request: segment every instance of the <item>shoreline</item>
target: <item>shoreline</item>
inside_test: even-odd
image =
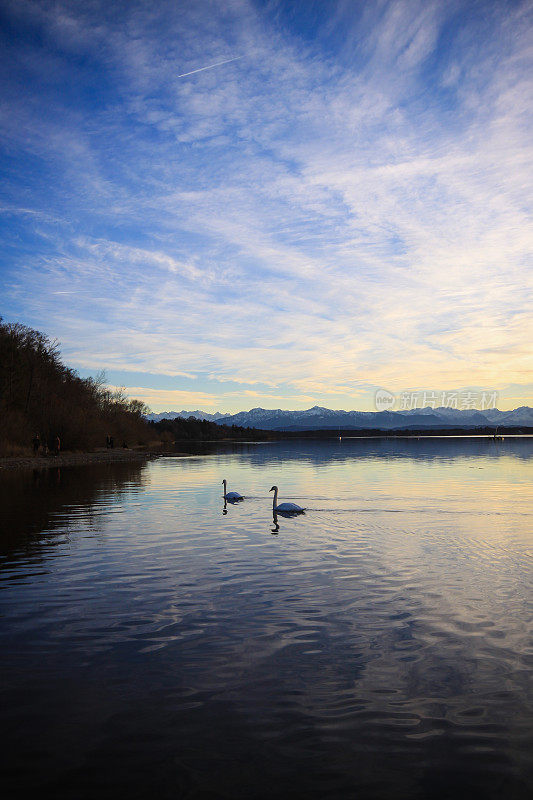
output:
[[[80,466],[99,463],[114,463],[151,460],[159,457],[165,453],[147,450],[124,450],[118,449],[87,452],[65,452],[58,455],[39,456],[22,456],[0,457],[0,471],[18,469],[42,469],[72,466]]]
[[[378,432],[357,432],[353,430],[341,430],[339,435],[331,430],[323,431],[290,432],[290,434],[266,440],[217,439],[213,440],[199,440],[193,443],[200,445],[231,443],[244,445],[303,440],[304,441],[345,440],[366,440],[373,439],[394,440],[446,439],[463,438],[492,440],[498,442],[506,439],[533,439],[533,429],[528,429],[526,433],[509,432],[504,429],[499,435],[476,432],[459,431],[447,432],[440,431]],[[111,450],[104,449],[88,452],[74,452],[66,451],[57,456],[53,455],[43,456],[24,455],[0,457],[0,472],[21,469],[50,469],[61,467],[111,463],[121,463],[154,460],[164,456],[185,457],[193,454],[169,449],[153,450],[116,448]],[[187,444],[192,444],[188,439]]]

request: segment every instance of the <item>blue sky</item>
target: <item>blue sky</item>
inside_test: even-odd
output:
[[[531,325],[531,68],[533,4],[529,2],[432,0],[263,2],[245,0],[169,2],[49,2],[0,0],[2,62],[0,120],[1,194],[0,314],[59,338],[64,359],[84,376],[105,369],[110,385],[122,385],[157,411],[180,408],[231,411],[256,407],[306,408],[313,405],[370,411],[376,389],[454,391],[470,388],[498,390],[502,409],[532,403]]]

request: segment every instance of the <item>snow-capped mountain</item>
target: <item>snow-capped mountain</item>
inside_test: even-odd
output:
[[[212,414],[198,410],[194,411],[189,411],[183,410],[181,411],[169,411],[158,413],[150,413],[146,415],[145,419],[152,421],[159,421],[163,419],[174,419],[179,417],[184,418],[194,417],[201,420],[217,421],[226,415],[219,412]]]
[[[268,430],[290,431],[328,429],[378,429],[382,430],[407,429],[440,429],[448,427],[472,428],[486,426],[520,426],[533,427],[533,409],[525,406],[510,411],[469,409],[463,410],[448,407],[414,409],[399,411],[366,412],[335,410],[316,406],[302,411],[287,411],[280,409],[264,409],[259,407],[232,415],[225,415],[219,412],[212,414],[200,411],[173,411],[148,414],[146,418],[154,421],[191,416],[224,424]]]
[[[533,410],[531,407],[523,406],[510,411],[500,411],[497,409],[493,409],[482,412],[490,422],[499,425],[518,425],[533,426]]]
[[[345,429],[377,429],[386,430],[415,428],[476,427],[491,425],[506,426],[524,426],[533,427],[533,408],[525,407],[503,412],[496,409],[485,411],[473,409],[461,410],[443,407],[434,409],[430,407],[400,411],[365,412],[333,410],[316,406],[304,411],[285,411],[281,409],[270,410],[261,408],[222,417],[218,420],[221,424],[260,428],[268,430],[285,430],[289,431],[344,428]]]

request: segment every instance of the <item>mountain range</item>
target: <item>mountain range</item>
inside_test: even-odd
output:
[[[145,416],[146,419],[152,421],[160,421],[163,419],[174,419],[179,417],[184,418],[195,417],[196,419],[212,421],[216,422],[220,419],[228,415],[218,412],[212,414],[198,410],[190,411],[183,410],[181,411],[169,411],[158,413],[150,413]]]
[[[157,421],[163,419],[192,416],[198,419],[204,419],[227,425],[235,425],[275,431],[289,431],[351,429],[371,429],[388,430],[415,429],[470,428],[492,426],[520,426],[533,427],[533,407],[522,406],[511,411],[466,409],[465,410],[443,407],[433,408],[429,407],[399,411],[364,412],[336,410],[316,406],[302,411],[292,411],[264,409],[260,407],[230,415],[219,413],[211,414],[200,411],[163,412],[158,414],[148,414],[147,419]]]

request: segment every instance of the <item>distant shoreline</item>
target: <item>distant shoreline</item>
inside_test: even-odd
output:
[[[500,441],[506,438],[533,438],[533,429],[529,428],[523,429],[502,429],[495,438],[493,432],[455,429],[451,430],[432,430],[386,431],[342,429],[338,431],[329,430],[287,431],[268,431],[269,438],[265,440],[222,439],[176,440],[173,445],[196,446],[229,443],[248,445],[272,443],[282,441],[341,439],[414,439],[449,438],[470,438]],[[38,456],[27,455],[6,457],[0,457],[0,472],[17,469],[40,469],[97,464],[147,461],[165,457],[184,457],[193,454],[179,450],[171,450],[168,443],[164,450],[123,449],[99,450],[91,452],[65,452],[58,455]]]
[[[117,449],[88,452],[65,452],[58,455],[38,456],[27,455],[23,456],[0,457],[0,471],[16,469],[42,469],[72,466],[80,466],[94,464],[145,461],[160,457],[163,453],[154,451],[122,449]]]
[[[452,437],[456,436],[476,438],[499,439],[512,436],[520,436],[527,437],[533,435],[533,428],[525,426],[499,427],[495,434],[495,426],[490,427],[466,428],[457,427],[435,428],[410,428],[385,430],[381,429],[367,429],[337,428],[302,430],[270,431],[282,438],[390,438],[411,438]]]

